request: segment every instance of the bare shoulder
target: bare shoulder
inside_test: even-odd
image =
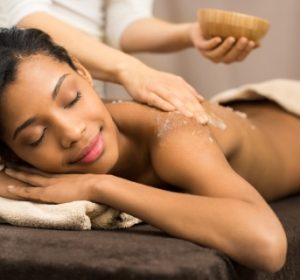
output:
[[[160,111],[156,109],[146,105],[132,101],[119,101],[115,102],[108,102],[104,104],[114,119],[119,122],[119,121],[123,120],[135,122],[139,121],[141,122],[145,121],[148,122],[152,122],[156,115],[157,115],[161,112]]]
[[[126,101],[124,102],[106,103],[106,106],[117,125],[121,128],[129,129],[133,129],[137,131],[141,134],[143,131],[146,132],[148,137],[151,137],[154,142],[161,139],[170,131],[178,129],[182,126],[190,125],[192,124],[196,126],[198,125],[194,122],[187,118],[177,112],[165,112],[155,108],[135,102],[131,101]]]

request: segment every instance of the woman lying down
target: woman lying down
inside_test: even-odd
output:
[[[206,126],[175,112],[164,112],[133,102],[103,104],[92,87],[90,75],[79,63],[71,59],[64,49],[55,45],[47,35],[37,30],[2,29],[0,33],[0,78],[0,97],[2,157],[9,161],[33,167],[49,174],[44,176],[33,171],[20,169],[5,169],[6,175],[24,182],[30,186],[7,186],[1,194],[6,197],[29,200],[45,203],[60,203],[78,200],[87,200],[107,205],[130,214],[174,236],[222,251],[234,260],[251,268],[274,272],[280,270],[285,261],[287,246],[286,235],[280,222],[266,201],[275,200],[300,191],[300,169],[299,165],[300,151],[299,141],[300,133],[300,120],[269,101],[231,103],[233,110],[208,102],[202,103],[210,119]],[[241,117],[242,112],[247,114],[247,118]]]

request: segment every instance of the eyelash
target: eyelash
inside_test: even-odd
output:
[[[76,97],[68,104],[65,106],[64,107],[65,109],[70,108],[76,104],[80,99],[82,97],[81,92],[77,91],[76,93]]]
[[[37,147],[42,141],[45,135],[46,129],[48,128],[44,128],[43,131],[42,135],[41,136],[38,140],[34,142],[29,144],[31,147]]]
[[[82,97],[81,92],[77,91],[76,96],[70,103],[63,107],[66,109],[70,108],[76,104],[80,99]],[[44,127],[43,132],[41,136],[38,140],[34,142],[29,144],[32,147],[37,147],[42,141],[45,135],[45,133],[47,128],[45,128]]]

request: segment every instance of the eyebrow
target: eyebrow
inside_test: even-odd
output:
[[[12,139],[15,140],[20,132],[37,121],[37,118],[35,117],[31,117],[33,118],[30,118],[24,122],[19,126],[16,129],[13,135]],[[66,73],[62,75],[58,80],[51,95],[54,101],[58,94],[62,84],[65,79],[69,74],[70,73]]]
[[[52,93],[52,99],[54,100],[57,96],[59,92],[59,90],[62,84],[65,79],[69,74],[70,73],[65,73],[65,74],[61,76],[58,80]]]

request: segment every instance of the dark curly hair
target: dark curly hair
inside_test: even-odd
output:
[[[13,27],[14,28],[0,28],[0,110],[1,108],[1,96],[7,87],[16,80],[17,71],[19,65],[22,61],[26,57],[38,54],[44,54],[51,57],[56,60],[68,64],[72,69],[76,70],[76,67],[67,51],[62,47],[53,42],[53,41],[49,35],[40,30],[31,28],[29,29],[25,29]],[[0,155],[4,162],[18,162],[20,161],[10,148],[1,140],[2,136],[2,127],[1,122],[4,121],[0,119]]]

